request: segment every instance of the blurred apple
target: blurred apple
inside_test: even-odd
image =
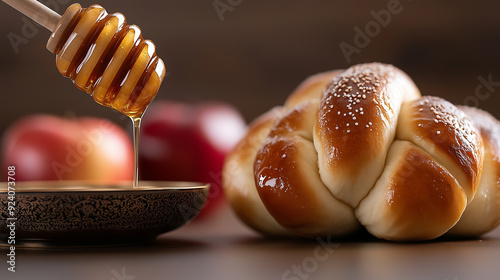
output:
[[[225,157],[243,136],[246,130],[246,124],[239,111],[229,104],[220,102],[212,102],[192,104],[169,101],[157,101],[150,106],[142,121],[139,158],[141,178],[145,180],[190,181],[210,183],[211,187],[208,199],[199,216],[203,217],[214,209],[223,199],[221,183],[222,177],[222,168]]]
[[[3,136],[2,149],[2,162],[4,171],[10,165],[16,166],[16,180],[21,181],[46,180],[89,180],[109,183],[124,180],[132,180],[133,172],[133,148],[131,140],[127,133],[120,127],[108,120],[90,117],[84,117],[76,119],[66,119],[50,115],[32,115],[21,119],[11,125]]]

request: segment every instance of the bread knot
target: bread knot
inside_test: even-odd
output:
[[[295,235],[307,237],[328,236],[343,236],[354,233],[363,227],[376,237],[389,240],[410,241],[434,239],[448,232],[458,235],[482,234],[498,224],[500,216],[482,205],[487,202],[495,210],[500,208],[500,164],[500,126],[496,120],[485,112],[455,106],[442,98],[429,96],[422,97],[414,82],[402,71],[391,65],[371,63],[354,66],[344,71],[339,70],[318,74],[307,79],[291,94],[283,106],[274,108],[252,123],[248,132],[227,158],[224,167],[224,190],[235,211],[244,222],[258,231],[272,235]],[[483,165],[491,161],[494,169],[482,178]],[[480,202],[473,203],[476,192],[481,194]],[[478,222],[477,217],[486,212],[483,222]],[[459,222],[463,214],[466,219],[463,223]]]

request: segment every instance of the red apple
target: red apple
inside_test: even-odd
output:
[[[21,119],[11,125],[4,135],[2,144],[3,170],[12,165],[16,167],[16,180],[21,181],[46,180],[90,180],[108,183],[124,180],[132,180],[133,174],[133,147],[129,135],[120,127],[108,120],[90,117],[85,117],[77,119],[66,119],[49,115],[32,115]]]
[[[210,183],[211,187],[207,201],[199,216],[204,216],[217,206],[223,198],[221,183],[222,177],[222,168],[225,157],[243,136],[246,130],[246,123],[237,109],[227,103],[215,102],[192,104],[169,101],[156,101],[150,107],[144,116],[142,124],[139,154],[141,179],[146,180],[190,181]]]

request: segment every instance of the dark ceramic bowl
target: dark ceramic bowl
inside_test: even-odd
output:
[[[140,182],[140,187],[132,188],[130,182],[114,185],[92,184],[84,182],[46,182],[18,182],[14,185],[15,190],[9,194],[7,182],[0,182],[0,237],[3,245],[10,245],[9,240],[15,239],[17,245],[42,244],[46,246],[86,245],[103,245],[141,243],[149,242],[155,239],[158,235],[180,227],[196,216],[201,209],[208,195],[209,185],[187,182]]]

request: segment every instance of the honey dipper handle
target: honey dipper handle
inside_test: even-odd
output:
[[[49,30],[53,32],[55,28],[61,17],[60,15],[49,8],[43,4],[35,0],[1,0],[6,3],[41,25]]]

